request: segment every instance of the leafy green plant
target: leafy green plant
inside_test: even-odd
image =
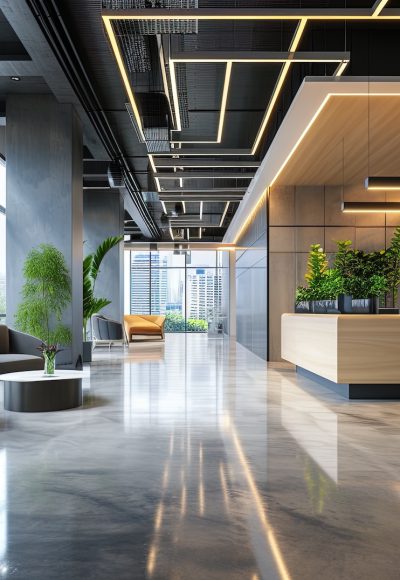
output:
[[[188,319],[185,324],[185,319],[181,314],[177,313],[169,313],[166,315],[165,326],[165,332],[185,332],[186,330],[190,332],[207,332],[208,328],[208,324],[207,321],[198,319]]]
[[[326,254],[320,244],[312,244],[311,247],[308,260],[308,267],[306,275],[305,273],[305,278],[308,282],[311,287],[314,283],[316,286],[324,276],[328,268],[328,262]]]
[[[338,271],[334,269],[328,269],[321,278],[313,280],[308,287],[299,286],[296,291],[296,303],[312,300],[335,300],[343,291],[343,281]]]
[[[71,344],[71,333],[69,328],[62,323],[62,314],[71,301],[71,282],[64,256],[58,249],[49,244],[41,244],[38,248],[31,250],[24,263],[23,271],[25,282],[22,291],[22,301],[19,305],[15,317],[16,327],[20,330],[41,339],[46,345],[65,344]]]
[[[384,294],[388,290],[387,271],[388,273],[386,249],[369,253],[351,248],[352,243],[349,239],[344,241],[336,241],[338,249],[335,257],[334,266],[340,274],[343,280],[343,292],[357,299],[372,297],[378,297]]]
[[[386,261],[386,274],[388,285],[388,291],[391,295],[393,306],[396,306],[398,295],[398,290],[400,283],[400,227],[396,227],[391,242],[390,246],[387,250],[385,255]]]
[[[327,258],[325,253],[319,244],[312,244],[308,260],[308,269],[305,277],[308,283],[308,287],[298,286],[296,293],[296,303],[313,300],[336,300],[340,294],[347,294],[356,299],[383,296],[389,287],[387,278],[388,266],[387,250],[382,250],[369,253],[353,249],[351,240],[336,241],[338,249],[334,259],[333,268],[329,269]],[[400,230],[399,232],[399,245],[400,243]]]
[[[100,267],[103,260],[106,255],[110,250],[121,242],[124,236],[113,236],[107,238],[100,244],[95,252],[87,255],[83,262],[83,336],[85,341],[87,336],[87,325],[92,315],[100,312],[105,307],[112,302],[105,298],[95,298],[95,287],[96,281],[100,272]]]

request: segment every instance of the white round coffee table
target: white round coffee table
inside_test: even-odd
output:
[[[82,405],[82,382],[83,372],[79,371],[61,370],[56,370],[54,375],[47,376],[40,370],[4,374],[0,375],[0,381],[4,381],[4,406],[5,410],[21,412],[43,412],[63,410],[78,407]]]

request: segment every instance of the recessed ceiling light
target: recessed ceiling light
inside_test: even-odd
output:
[[[21,77],[17,76],[12,76],[9,78],[13,81],[20,81],[21,79]]]

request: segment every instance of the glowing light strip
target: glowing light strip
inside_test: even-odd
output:
[[[172,144],[180,143],[195,144],[201,143],[204,144],[217,144],[221,143],[222,139],[223,130],[225,119],[226,108],[229,90],[229,86],[230,82],[232,67],[232,61],[226,61],[226,68],[223,88],[220,111],[219,122],[217,136],[217,140],[206,140],[204,141],[200,140],[178,141],[171,141]],[[176,78],[171,76],[171,84],[176,82]],[[173,85],[173,90],[174,88],[177,94],[177,89],[176,85]],[[171,60],[170,63],[174,63],[179,61]]]
[[[186,202],[184,201],[182,201],[183,213],[186,214]]]
[[[255,154],[260,143],[269,120],[271,116],[277,100],[290,68],[293,61],[285,63],[282,68],[266,111],[252,148],[251,153]],[[298,25],[289,49],[290,52],[295,52],[299,43],[306,25],[307,21],[306,19],[301,19]]]
[[[111,20],[103,17],[103,20],[108,37],[117,62],[118,67],[132,108],[141,138],[145,141],[145,136],[143,131],[141,119],[131,86],[128,77],[120,50],[112,27]]]
[[[245,21],[252,20],[256,21],[259,20],[300,20],[304,19],[313,20],[338,20],[342,21],[349,20],[369,20],[375,17],[370,9],[346,10],[342,12],[336,10],[314,13],[310,10],[297,11],[289,9],[280,11],[272,9],[263,9],[263,13],[257,12],[257,10],[248,11],[235,9],[230,10],[224,9],[222,13],[215,9],[214,12],[201,11],[201,9],[191,9],[190,14],[190,20],[209,20],[213,21],[218,20],[241,20]],[[133,10],[103,10],[102,16],[103,20],[164,20],[168,21],[173,20],[188,20],[187,10],[169,10],[167,14],[163,9],[152,9],[150,14],[147,9],[139,10]],[[387,11],[386,15],[379,13],[379,20],[400,20],[400,13]]]
[[[335,71],[333,76],[337,77],[341,76],[344,71],[349,63],[349,61],[342,61],[339,65]]]
[[[156,160],[161,162],[156,164],[157,170],[160,169],[179,167],[183,170],[190,168],[204,168],[202,167],[211,168],[253,168],[256,170],[260,164],[252,161],[234,161],[226,163],[216,161],[214,162],[207,163],[207,165],[199,165],[194,162],[190,164],[186,164],[183,166],[178,162],[183,160],[176,159],[176,165],[165,165],[161,159]]]
[[[157,39],[158,43],[159,53],[161,72],[163,81],[164,90],[167,97],[171,114],[172,116],[173,110],[172,112],[171,101],[169,91],[168,83],[165,66],[165,62],[164,55],[161,38],[161,35],[157,35]]]
[[[161,200],[161,203],[164,213],[167,214],[167,209],[164,201]]]
[[[200,210],[199,214],[200,220],[202,220],[203,212],[203,201],[200,201]]]
[[[400,202],[371,202],[368,201],[364,202],[342,202],[342,212],[345,213],[400,213]]]
[[[202,239],[202,229],[200,226],[199,231],[199,239]]]
[[[176,131],[181,131],[182,129],[180,114],[179,101],[177,89],[175,70],[174,62],[170,59],[169,64],[170,77],[171,83],[173,100],[174,106],[176,126]]]
[[[219,227],[222,227],[224,220],[230,204],[230,202],[229,200],[226,204],[225,208],[220,221]]]
[[[384,7],[385,7],[389,0],[377,0],[373,6],[372,9],[373,10],[372,15],[373,18],[377,18],[380,14]]]
[[[187,228],[187,239],[189,240],[190,239],[189,228]]]
[[[148,156],[150,163],[151,166],[154,174],[158,173],[157,172],[157,169],[155,165],[153,156],[152,154],[148,154]]]
[[[217,149],[203,152],[200,150],[195,150],[185,149],[180,151],[180,156],[193,156],[197,157],[204,156],[251,156],[252,154],[250,149],[240,150],[236,150],[234,149],[221,152]],[[176,151],[172,151],[168,152],[157,152],[157,157],[174,156],[176,155]]]
[[[172,227],[169,227],[169,231],[172,241],[176,240],[175,239],[173,233]]]
[[[365,188],[369,190],[386,191],[393,191],[400,190],[400,177],[382,177],[370,176],[365,179]]]
[[[232,63],[228,62],[226,65],[224,84],[222,98],[219,123],[217,137],[217,143],[221,143],[225,118],[226,108],[230,81],[232,69]]]
[[[153,174],[155,180],[157,192],[161,192],[161,188],[159,180],[155,175],[157,172],[156,165],[155,167],[153,156],[152,154],[148,154],[149,161],[152,168]]]
[[[340,62],[339,66],[333,76],[340,76],[346,67],[348,62],[341,59],[295,59],[293,53],[289,58],[265,59],[183,59],[173,59],[174,63],[178,62],[183,63],[201,63],[226,62],[226,69],[222,101],[220,112],[219,125],[217,137],[217,141],[202,141],[198,140],[182,141],[180,143],[195,144],[201,143],[206,144],[217,144],[221,143],[226,111],[226,106],[228,95],[232,66],[233,62],[264,63],[281,62],[289,65],[281,71],[283,78],[279,78],[265,115],[269,115],[265,122],[267,123],[272,111],[274,105],[291,64],[305,62]],[[297,28],[290,47],[290,53],[295,52],[306,24],[306,20],[302,20],[299,24]],[[257,137],[253,148],[258,146]],[[269,113],[268,112],[269,107],[272,107]],[[177,143],[177,141],[171,141],[171,143]],[[277,91],[278,95],[274,96]],[[176,85],[175,89],[177,93]]]
[[[173,58],[174,63],[232,63],[247,63],[251,64],[258,63],[283,63],[287,62],[302,63],[330,63],[343,62],[343,58],[296,58],[296,54],[292,54],[288,57],[266,58],[214,58]]]

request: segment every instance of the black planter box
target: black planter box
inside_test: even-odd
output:
[[[378,298],[367,298],[365,299],[352,299],[352,314],[376,314],[378,311]]]
[[[302,301],[295,304],[295,313],[308,313],[308,314],[312,313],[312,302],[310,301]]]
[[[375,314],[380,312],[377,298],[354,299],[350,296],[341,296],[336,300],[327,300],[305,301],[300,302],[295,305],[295,313],[320,314],[338,314],[342,313],[347,314]],[[396,312],[390,312],[390,314],[399,313],[398,308]],[[387,309],[391,311],[395,309]]]
[[[383,307],[378,309],[378,313],[381,314],[392,314],[390,315],[397,314],[398,316],[399,312],[399,308],[387,307]]]
[[[338,300],[318,300],[316,301],[304,301],[300,302],[295,305],[295,313],[305,313],[312,314],[310,313],[319,314],[325,314],[327,313],[336,314],[341,312],[338,309]]]

